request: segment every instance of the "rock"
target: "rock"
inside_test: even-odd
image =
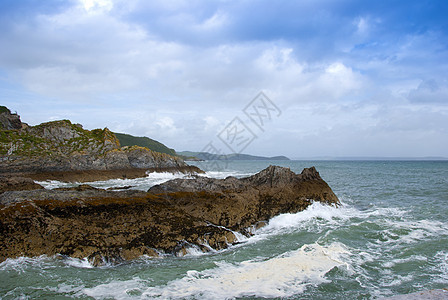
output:
[[[98,189],[87,184],[81,184],[81,185],[73,187],[57,188],[53,190],[60,191],[83,191],[94,190],[98,190]]]
[[[254,228],[264,226],[273,216],[283,213],[294,213],[305,209],[314,201],[337,206],[339,201],[331,189],[321,178],[315,168],[305,169],[301,174],[297,174],[286,168],[271,166],[256,175],[240,179],[231,177],[224,179],[213,179],[202,177],[184,180],[173,180],[152,188],[147,192],[130,190],[116,191],[108,191],[85,186],[67,189],[5,192],[0,195],[0,262],[10,257],[48,255],[58,254],[79,258],[87,257],[95,265],[114,263],[144,255],[157,255],[161,253],[176,255],[185,255],[190,247],[207,251],[220,250],[238,242],[235,231],[249,236]]]
[[[9,130],[17,130],[22,129],[22,123],[20,119],[20,117],[17,113],[13,114],[12,114],[10,110],[4,106],[0,106],[0,129]]]
[[[6,191],[14,191],[29,190],[42,189],[45,188],[36,183],[31,179],[30,178],[18,177],[14,177],[0,176],[0,193],[2,193]]]
[[[147,148],[135,146],[120,148],[119,140],[108,128],[91,130],[86,130],[79,124],[73,124],[68,120],[64,120],[48,122],[35,126],[23,126],[18,115],[10,113],[9,109],[0,106],[0,173],[5,174],[13,174],[23,176],[30,176],[38,174],[42,178],[44,174],[50,175],[55,172],[66,172],[118,170],[126,170],[141,169],[144,177],[146,170],[163,169],[177,169],[181,171],[188,166],[183,160],[177,157],[152,151]],[[108,174],[115,174],[115,171]]]
[[[236,231],[243,231],[247,233],[248,228],[260,221],[266,221],[276,215],[283,213],[294,213],[305,209],[310,205],[312,200],[319,201],[328,204],[339,205],[339,200],[319,174],[314,167],[305,170],[300,174],[296,174],[288,168],[271,166],[252,176],[240,179],[229,177],[225,179],[215,179],[200,177],[193,179],[175,179],[151,188],[149,192],[158,195],[163,195],[182,206],[183,210],[190,215],[204,219],[213,224],[226,227]]]
[[[132,168],[169,168],[184,167],[188,165],[181,159],[167,154],[162,153],[154,152],[145,147],[133,146],[130,147],[123,147],[123,150],[127,157],[128,158],[129,164]]]

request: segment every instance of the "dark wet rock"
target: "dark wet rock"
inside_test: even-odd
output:
[[[108,190],[127,190],[132,188],[135,186],[119,186],[117,187],[112,187],[105,189]]]
[[[42,189],[44,188],[40,185],[34,182],[32,179],[23,177],[18,177],[0,176],[0,193],[7,191],[33,190],[38,189]]]
[[[272,166],[257,174],[243,179],[229,178],[220,180],[200,177],[190,180],[173,180],[153,188],[148,192],[130,190],[116,191],[108,191],[85,186],[70,189],[5,192],[0,195],[0,262],[9,257],[47,255],[59,254],[79,258],[88,257],[93,264],[115,263],[144,255],[157,256],[159,252],[183,256],[191,246],[204,251],[220,250],[238,242],[236,232],[249,236],[252,228],[263,227],[273,216],[283,213],[293,213],[304,210],[315,200],[330,205],[338,205],[339,201],[331,189],[321,178],[315,168],[305,169],[301,174],[297,174],[286,168]]]
[[[55,188],[54,190],[57,191],[81,191],[96,190],[100,190],[87,184],[80,184],[80,185],[72,187]]]

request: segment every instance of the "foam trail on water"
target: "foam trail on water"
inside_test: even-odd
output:
[[[237,171],[208,171],[204,174],[200,174],[198,175],[202,176],[219,179],[223,179],[227,177],[231,176],[239,178],[254,175],[254,173],[244,173]]]
[[[269,259],[256,261],[250,260],[235,264],[227,263],[217,263],[217,267],[200,272],[193,270],[188,271],[184,277],[170,282],[163,286],[149,287],[142,291],[141,298],[151,299],[155,298],[166,299],[202,298],[207,299],[224,299],[247,296],[264,297],[287,297],[300,293],[309,285],[317,285],[326,281],[325,274],[336,266],[346,265],[340,257],[348,251],[341,244],[335,243],[325,247],[315,243],[303,246],[297,250]],[[130,286],[136,286],[127,281],[119,282],[115,281],[108,284],[104,284],[82,291],[87,295],[93,297],[106,297],[119,298],[123,290]]]
[[[131,189],[147,191],[151,187],[155,185],[160,184],[172,179],[181,178],[191,178],[188,174],[181,173],[161,172],[151,172],[153,173],[148,173],[146,177],[137,178],[133,179],[124,179],[120,178],[101,181],[86,182],[85,184],[87,184],[97,188],[105,189],[114,187],[117,188],[131,186]],[[79,182],[71,183],[62,182],[54,180],[49,180],[45,181],[35,181],[47,189],[53,189],[63,187],[70,187],[77,186],[80,184]]]
[[[55,180],[48,180],[44,181],[34,181],[38,184],[42,186],[46,189],[50,189],[51,190],[57,188],[62,188],[78,186],[81,183],[75,182],[63,182]]]

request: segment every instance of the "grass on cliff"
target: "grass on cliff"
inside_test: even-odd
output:
[[[20,131],[0,130],[0,156],[11,155],[29,157],[34,157],[50,155],[70,155],[74,152],[82,152],[86,151],[96,155],[101,155],[110,148],[119,147],[119,141],[109,129],[96,129],[91,131],[84,129],[78,124],[73,124],[68,120],[61,120],[43,123]],[[110,146],[105,147],[105,142],[109,142]],[[64,132],[70,135],[65,137]]]
[[[11,114],[10,110],[5,106],[0,106],[0,113],[6,113],[4,112]]]
[[[127,134],[119,133],[115,133],[115,135],[118,139],[120,143],[121,147],[128,146],[136,146],[145,147],[153,151],[168,154],[176,157],[176,153],[174,149],[169,148],[163,144],[147,137],[137,137]]]

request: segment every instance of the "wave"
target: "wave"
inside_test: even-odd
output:
[[[237,171],[206,171],[206,173],[204,174],[200,174],[200,176],[204,176],[212,178],[221,179],[223,179],[229,177],[229,176],[234,177],[240,178],[250,176],[255,174],[256,173],[252,173]]]
[[[102,189],[130,187],[130,189],[146,191],[152,186],[166,182],[166,181],[178,178],[189,178],[192,176],[180,172],[176,173],[166,172],[152,172],[148,173],[146,177],[137,178],[133,179],[123,179],[119,178],[100,181],[85,182],[85,184],[98,188]],[[48,180],[46,181],[37,181],[35,182],[43,186],[44,188],[49,189],[72,187],[82,184],[78,182],[70,183],[53,180]]]
[[[334,243],[326,247],[315,243],[301,246],[298,250],[285,253],[276,257],[254,260],[249,260],[238,263],[216,262],[216,267],[202,271],[191,270],[186,272],[185,276],[161,286],[147,287],[142,291],[138,298],[156,298],[167,299],[192,298],[223,299],[247,296],[264,297],[288,297],[302,292],[310,285],[318,285],[323,282],[327,282],[325,275],[332,269],[339,266],[345,266],[345,262],[341,260],[341,255],[348,252],[341,243]],[[108,298],[123,299],[130,298],[129,290],[141,289],[140,283],[141,279],[137,278],[130,281],[115,281],[82,290],[85,295],[96,298]]]

